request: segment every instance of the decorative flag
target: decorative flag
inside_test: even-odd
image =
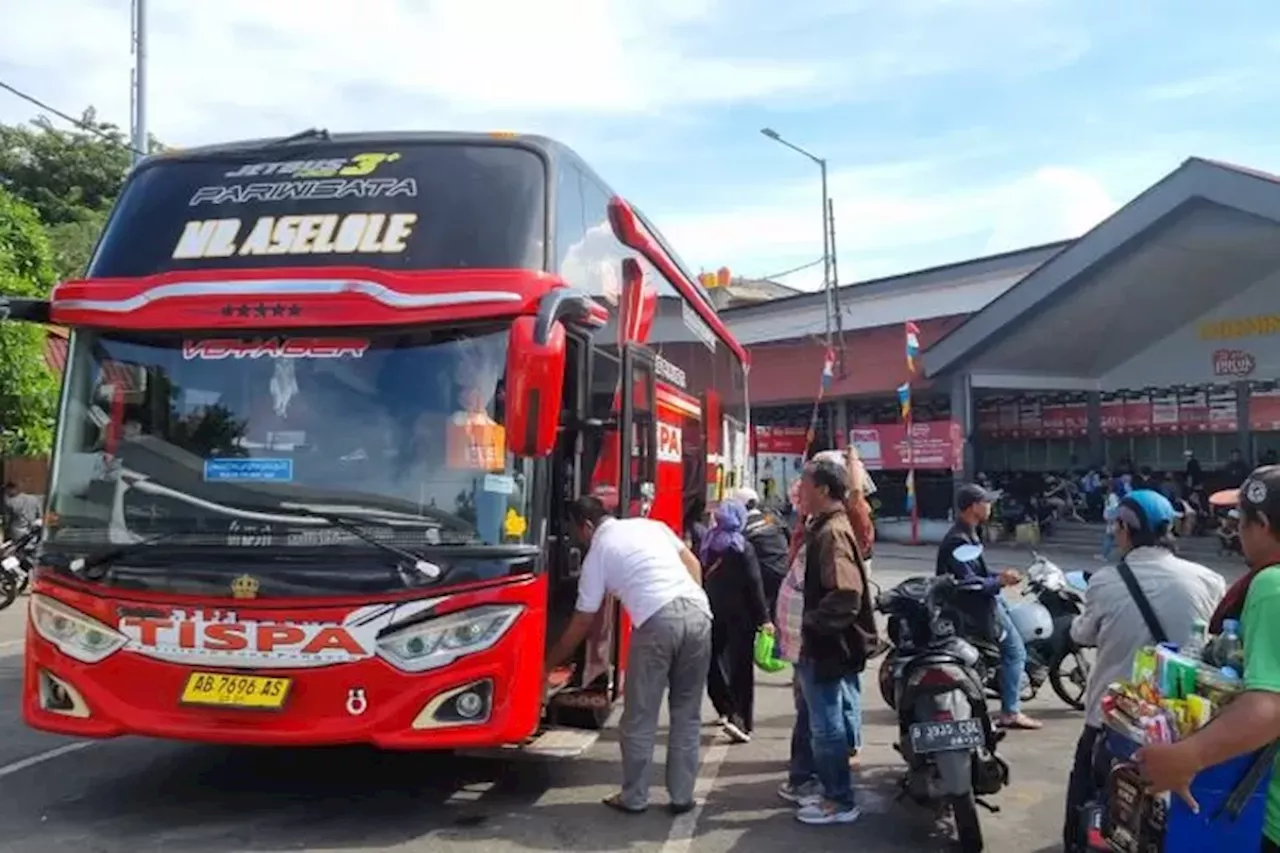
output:
[[[915,360],[919,353],[919,327],[914,323],[909,321],[905,323],[906,336],[906,359],[909,372],[915,375],[916,369]]]
[[[913,512],[915,507],[915,493],[914,470],[909,470],[906,479],[906,508],[908,513]]]
[[[898,387],[897,391],[900,407],[901,418],[905,421],[910,419],[911,411],[911,391],[909,383],[904,383]]]
[[[829,389],[834,379],[835,355],[834,348],[828,347],[825,354],[822,373],[822,386],[824,390]]]

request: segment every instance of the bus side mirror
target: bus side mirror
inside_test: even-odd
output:
[[[538,318],[523,315],[514,320],[509,337],[506,368],[505,427],[508,447],[513,454],[524,457],[546,457],[555,448],[560,417],[566,359],[566,331],[558,320],[545,326],[545,334],[538,335]]]
[[[50,323],[50,302],[43,300],[0,296],[0,320],[46,324]]]

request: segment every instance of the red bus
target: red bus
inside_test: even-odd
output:
[[[748,416],[745,351],[726,330],[703,291],[652,226],[566,147],[548,139],[510,134],[379,134],[342,136],[311,132],[281,140],[230,144],[150,157],[131,174],[96,249],[87,278],[58,285],[47,304],[12,304],[12,318],[51,322],[70,329],[47,503],[46,533],[33,587],[25,655],[24,718],[35,729],[95,739],[129,734],[231,744],[370,744],[393,749],[447,749],[521,745],[577,752],[604,723],[622,689],[629,627],[617,604],[604,610],[592,635],[544,702],[544,655],[572,615],[581,556],[566,536],[562,507],[585,490],[616,498],[619,514],[646,512],[680,530],[687,513],[745,481]]]

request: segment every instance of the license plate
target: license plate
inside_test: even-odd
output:
[[[14,556],[9,556],[0,561],[0,566],[9,571],[17,571],[21,565],[20,560]]]
[[[940,721],[910,724],[909,737],[912,751],[917,754],[925,754],[943,751],[966,749],[982,746],[985,742],[985,734],[980,720],[974,719]]]
[[[282,708],[290,691],[291,679],[243,675],[195,672],[190,675],[184,688],[181,698],[183,704],[267,710],[278,710]]]

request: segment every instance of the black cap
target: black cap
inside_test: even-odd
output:
[[[961,485],[956,494],[956,504],[958,512],[962,512],[979,503],[993,503],[998,495],[975,483]]]
[[[1280,465],[1269,465],[1256,468],[1238,489],[1225,490],[1214,494],[1210,501],[1216,505],[1238,504],[1242,511],[1248,510],[1265,515],[1272,525],[1280,523]]]

